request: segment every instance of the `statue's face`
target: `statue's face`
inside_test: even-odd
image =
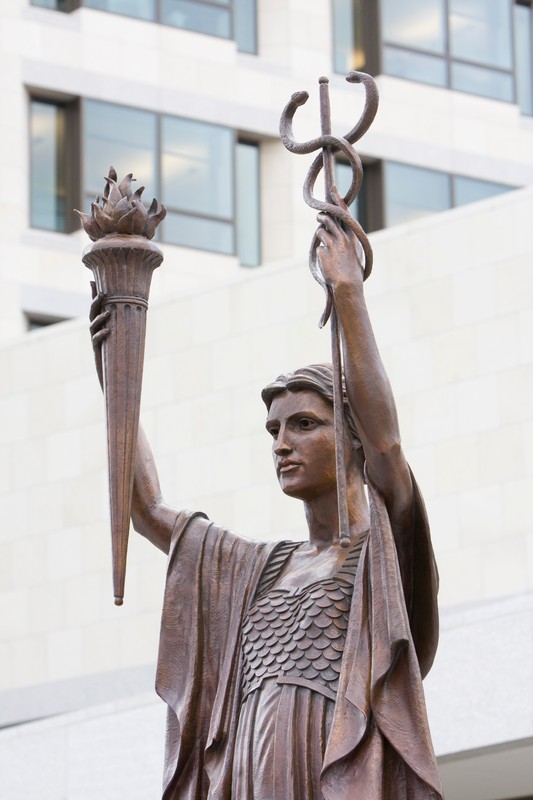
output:
[[[334,491],[336,486],[334,418],[332,405],[317,393],[309,390],[295,391],[286,391],[276,396],[272,401],[266,423],[266,427],[273,439],[273,458],[280,486],[287,495],[308,501]],[[350,457],[350,448],[346,446],[346,464]]]

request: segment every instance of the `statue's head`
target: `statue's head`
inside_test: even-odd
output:
[[[305,390],[315,392],[332,405],[334,396],[333,381],[333,368],[331,363],[324,363],[311,365],[280,375],[263,389],[261,395],[268,410],[274,398],[284,392],[295,392]],[[342,375],[343,403],[345,421],[351,438],[360,445],[360,441],[355,422],[349,405],[345,387],[344,375]]]

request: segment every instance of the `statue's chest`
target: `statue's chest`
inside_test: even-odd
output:
[[[342,566],[334,576],[314,582],[300,589],[272,586],[261,593],[261,587],[255,600],[245,616],[242,631],[243,671],[242,685],[244,696],[261,686],[264,680],[274,678],[279,683],[293,683],[311,688],[335,700],[339,678],[352,598],[354,580],[361,550],[361,543],[352,549]]]

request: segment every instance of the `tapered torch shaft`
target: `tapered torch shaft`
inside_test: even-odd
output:
[[[162,262],[162,254],[156,245],[141,237],[129,236],[116,236],[103,239],[88,247],[83,257],[84,262],[93,272],[98,292],[104,296],[103,309],[110,312],[106,327],[110,330],[102,345],[102,359],[107,428],[109,488],[113,563],[113,588],[116,605],[123,603],[127,554],[142,383],[146,321],[150,284],[153,271]]]

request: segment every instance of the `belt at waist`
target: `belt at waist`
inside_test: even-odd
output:
[[[328,699],[336,701],[336,691],[332,689],[328,686],[316,680],[311,680],[302,676],[294,675],[284,673],[279,675],[266,674],[257,681],[247,687],[243,695],[243,703],[251,693],[262,688],[263,684],[269,680],[273,680],[278,685],[291,685],[300,686],[322,695]]]

